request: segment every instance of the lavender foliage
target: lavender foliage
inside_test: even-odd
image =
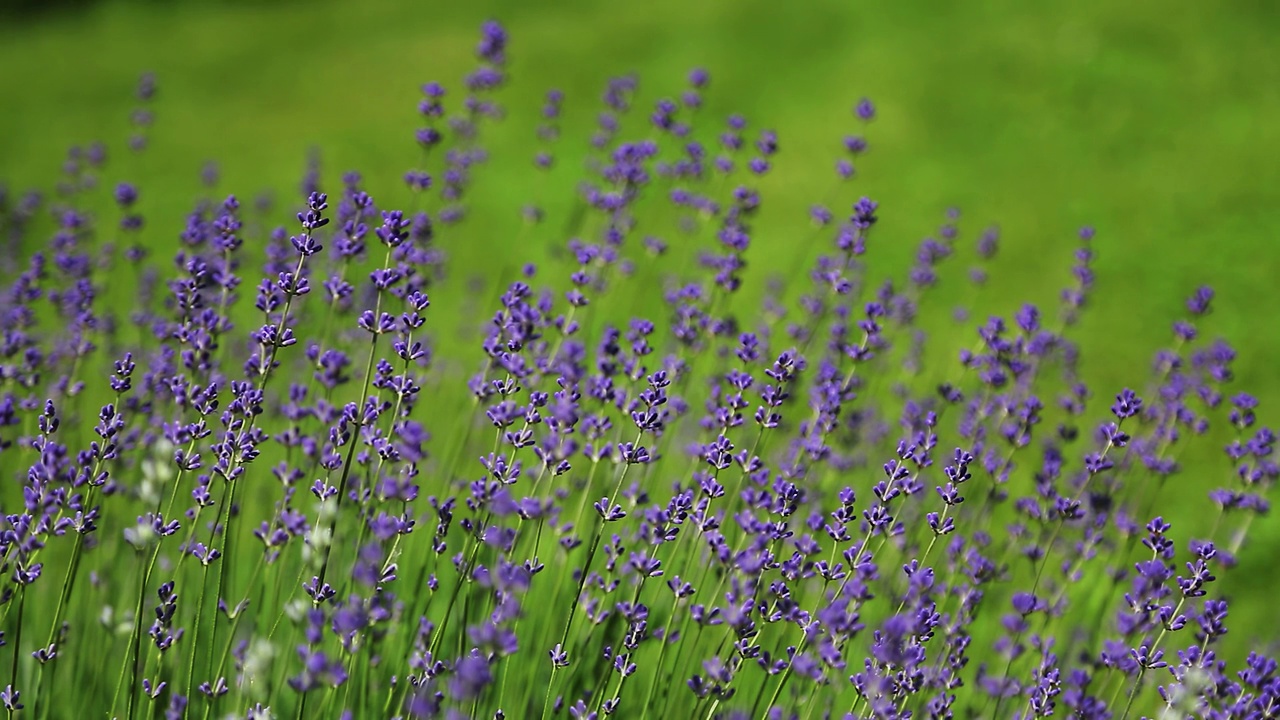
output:
[[[981,289],[1002,239],[994,227],[969,241],[953,209],[900,276],[880,281],[873,260],[894,213],[852,188],[881,116],[866,97],[853,104],[848,137],[833,139],[836,191],[802,218],[793,266],[756,289],[749,271],[763,198],[758,182],[785,156],[786,138],[751,118],[706,116],[713,75],[700,68],[647,107],[635,75],[614,78],[597,101],[547,90],[530,142],[533,173],[555,172],[567,143],[586,150],[567,226],[547,223],[546,197],[511,199],[524,224],[518,278],[492,276],[456,307],[483,308],[456,321],[436,310],[452,247],[490,240],[467,233],[469,195],[486,174],[486,132],[503,118],[511,40],[499,22],[482,26],[474,70],[457,87],[423,84],[403,205],[372,198],[358,172],[329,188],[314,157],[299,192],[280,209],[227,196],[198,198],[180,229],[149,226],[144,178],[114,179],[113,154],[100,144],[70,153],[57,191],[0,202],[0,229],[21,252],[0,274],[0,504],[1,703],[9,717],[308,717],[1089,718],[1266,718],[1280,716],[1280,665],[1266,653],[1269,629],[1231,629],[1231,600],[1218,589],[1267,515],[1279,468],[1257,399],[1234,386],[1235,349],[1212,335],[1213,290],[1194,287],[1148,371],[1131,367],[1130,387],[1088,387],[1080,363],[1109,350],[1080,342],[1079,320],[1091,311],[1099,239],[1081,229],[1056,307],[1016,303],[988,318],[937,300],[958,256],[969,258],[968,285]],[[1204,527],[1168,522],[1163,503],[1184,481],[1183,456],[1226,434],[1225,469],[1204,498]],[[148,73],[121,154],[145,152],[163,99]],[[561,137],[561,118],[576,105],[597,117],[591,137]],[[938,329],[937,317],[966,327],[963,345]],[[201,169],[205,188],[218,187],[217,166]],[[460,341],[451,331],[460,322],[479,334]]]

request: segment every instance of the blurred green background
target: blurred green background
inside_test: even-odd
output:
[[[1195,285],[1210,284],[1219,292],[1206,333],[1225,337],[1241,349],[1234,386],[1260,396],[1263,421],[1280,419],[1280,335],[1275,330],[1280,297],[1280,52],[1280,12],[1270,0],[1209,3],[1196,0],[924,2],[768,2],[757,0],[618,2],[265,2],[261,3],[97,3],[0,19],[0,180],[16,190],[54,185],[68,146],[104,140],[115,158],[103,179],[138,181],[152,244],[171,242],[201,190],[199,168],[212,158],[222,169],[217,193],[251,198],[266,188],[292,203],[310,147],[320,147],[326,186],[336,192],[341,172],[357,168],[383,207],[408,197],[399,179],[419,158],[413,139],[420,84],[436,79],[455,89],[470,67],[479,24],[492,16],[511,32],[512,83],[501,95],[509,117],[485,137],[493,160],[477,171],[466,235],[442,238],[456,282],[510,271],[526,251],[516,247],[520,206],[537,195],[554,214],[567,212],[605,81],[632,70],[642,78],[637,111],[646,117],[654,99],[680,92],[688,69],[702,65],[713,74],[703,119],[718,124],[732,111],[780,132],[782,151],[760,189],[766,201],[750,257],[757,268],[790,267],[811,236],[804,219],[810,203],[831,198],[843,205],[864,193],[882,203],[870,260],[883,276],[899,274],[949,206],[960,207],[966,247],[989,224],[999,224],[1003,240],[982,309],[1006,313],[1028,299],[1050,306],[1066,283],[1078,226],[1097,226],[1098,286],[1078,337],[1084,347],[1085,371],[1100,398],[1146,381],[1148,364]],[[553,86],[566,92],[561,162],[548,188],[529,162],[542,93]],[[1280,527],[1259,522],[1232,591],[1262,598],[1280,589],[1268,557],[1280,550]],[[843,134],[859,130],[850,108],[865,95],[879,110],[855,184],[834,191],[832,168]],[[137,76],[155,70],[160,86],[150,150],[134,158],[124,148]],[[1207,487],[1227,478],[1223,464],[1193,463],[1168,502],[1175,516],[1195,522]],[[943,305],[963,296],[965,259],[944,269]],[[1270,607],[1257,603],[1233,609],[1234,628],[1270,617]],[[446,293],[432,298],[446,313],[454,300]]]

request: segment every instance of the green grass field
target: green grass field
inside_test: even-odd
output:
[[[199,168],[213,158],[222,170],[217,192],[249,199],[267,188],[291,203],[310,148],[320,147],[326,184],[337,189],[340,173],[357,168],[383,207],[408,197],[400,175],[418,160],[413,138],[419,85],[434,79],[453,87],[470,67],[477,25],[491,16],[503,20],[512,36],[512,84],[502,95],[509,117],[485,139],[492,158],[478,173],[465,236],[440,239],[451,258],[449,284],[432,300],[441,313],[459,312],[466,282],[510,275],[518,265],[491,259],[543,253],[521,247],[519,205],[537,196],[551,214],[542,244],[558,243],[603,85],[610,76],[635,71],[641,77],[640,118],[656,98],[680,92],[688,69],[702,65],[713,74],[705,113],[716,120],[733,111],[780,133],[782,151],[760,189],[765,201],[751,255],[753,283],[809,252],[805,212],[822,198],[842,207],[864,194],[881,202],[880,222],[869,258],[876,277],[900,277],[920,239],[934,231],[947,207],[960,207],[966,252],[950,263],[934,301],[942,347],[958,347],[948,307],[969,292],[963,279],[973,240],[989,223],[1001,226],[1003,243],[979,308],[1007,314],[1027,300],[1050,306],[1068,279],[1076,228],[1097,226],[1098,288],[1076,338],[1087,349],[1085,373],[1098,397],[1106,397],[1145,372],[1191,289],[1206,283],[1218,291],[1209,332],[1229,339],[1240,351],[1234,388],[1259,396],[1263,422],[1280,422],[1280,337],[1275,320],[1280,308],[1280,56],[1280,13],[1270,2],[1086,2],[858,3],[815,0],[792,4],[745,0],[702,2],[417,3],[370,0],[359,5],[322,0],[312,3],[103,3],[78,14],[0,20],[0,181],[15,190],[52,187],[68,147],[103,139],[114,157],[103,179],[140,181],[147,242],[159,249],[174,241],[200,189]],[[1273,615],[1263,600],[1280,589],[1270,558],[1280,551],[1280,522],[1258,523],[1230,591],[1259,601],[1233,605],[1233,627],[1244,629]],[[566,93],[561,163],[548,187],[531,166],[533,129],[543,93],[554,86]],[[843,135],[858,128],[850,108],[864,95],[875,100],[879,114],[867,133],[872,145],[852,185],[836,186],[831,169]],[[124,147],[137,76],[155,70],[161,87],[150,151],[132,158]],[[1228,471],[1218,457],[1192,458],[1167,507],[1194,528],[1205,492]]]
[[[784,147],[769,182],[761,263],[794,251],[784,228],[831,188],[826,175],[841,136],[853,126],[849,108],[863,94],[876,99],[880,113],[855,191],[880,199],[886,219],[883,266],[897,269],[948,206],[962,207],[971,235],[987,223],[999,223],[1007,240],[997,281],[1012,303],[1063,283],[1069,258],[1060,246],[1080,224],[1099,227],[1100,301],[1110,309],[1095,319],[1097,333],[1159,341],[1170,310],[1194,283],[1210,283],[1220,291],[1218,328],[1259,359],[1242,366],[1241,384],[1280,400],[1265,361],[1280,342],[1260,321],[1280,299],[1271,289],[1269,261],[1279,232],[1280,62],[1270,45],[1280,21],[1267,3],[1239,3],[1210,12],[1200,3],[971,3],[962,11],[913,3],[865,7],[816,1],[786,13],[765,2],[654,3],[641,9],[598,3],[427,5],[376,0],[354,15],[342,3],[103,4],[80,16],[47,15],[0,27],[0,91],[7,100],[0,116],[0,176],[17,186],[52,182],[68,145],[102,139],[121,147],[137,73],[157,71],[163,88],[153,147],[142,168],[116,164],[112,173],[149,178],[144,208],[159,231],[189,208],[203,160],[219,160],[225,191],[251,196],[260,189],[294,189],[309,147],[322,147],[327,178],[360,168],[378,198],[402,193],[398,175],[410,162],[417,85],[430,79],[455,83],[469,63],[475,25],[490,15],[504,19],[513,34],[514,83],[505,96],[510,119],[491,141],[496,167],[476,201],[498,247],[518,222],[510,197],[530,197],[537,178],[525,160],[541,93],[553,85],[567,92],[565,137],[584,137],[607,76],[636,70],[642,78],[642,105],[679,90],[686,70],[700,64],[714,72],[708,114],[742,113],[755,124],[778,128]],[[452,248],[464,262],[484,251]]]

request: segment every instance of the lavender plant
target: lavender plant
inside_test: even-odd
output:
[[[502,118],[508,42],[501,25],[487,23],[460,91],[423,85],[415,165],[402,176],[412,201],[394,209],[370,197],[356,172],[327,192],[314,161],[283,225],[271,204],[202,196],[181,228],[151,228],[139,210],[146,183],[112,182],[105,145],[73,151],[54,194],[0,195],[0,233],[15,252],[3,268],[0,412],[3,704],[8,717],[312,718],[603,718],[1266,718],[1280,715],[1277,661],[1224,644],[1230,609],[1216,582],[1243,554],[1277,476],[1274,432],[1257,421],[1257,400],[1231,386],[1235,352],[1225,341],[1204,339],[1214,292],[1195,288],[1148,372],[1134,367],[1130,387],[1086,387],[1080,358],[1107,352],[1073,339],[1094,290],[1094,231],[1079,231],[1070,283],[1055,308],[1024,304],[1010,315],[971,321],[964,347],[936,349],[929,319],[953,313],[931,293],[957,256],[969,256],[975,298],[1001,239],[994,228],[967,242],[953,210],[901,279],[873,281],[880,207],[853,189],[855,164],[874,138],[875,105],[861,99],[835,161],[835,189],[796,232],[795,265],[763,288],[746,288],[762,177],[783,145],[777,134],[743,117],[710,118],[701,110],[710,75],[695,69],[680,93],[639,111],[635,76],[610,81],[591,138],[559,137],[562,107],[583,100],[548,91],[531,154],[537,172],[550,172],[564,143],[589,143],[569,226],[551,227],[540,197],[512,202],[526,222],[516,247],[533,249],[518,278],[472,296],[479,342],[457,340],[432,306],[452,247],[492,240],[466,232],[468,194],[486,170],[485,133]],[[1204,499],[1207,533],[1168,523],[1160,506],[1186,448],[1213,442],[1215,427],[1231,434],[1220,483]],[[145,153],[157,84],[149,74],[140,85],[129,152]]]

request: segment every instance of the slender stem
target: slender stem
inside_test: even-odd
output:
[[[211,639],[209,645],[206,656],[206,679],[211,682],[216,682],[214,658],[215,659],[218,634],[218,622],[217,603],[221,602],[226,603],[229,611],[233,608],[225,598],[224,592],[226,573],[223,568],[229,560],[228,553],[230,549],[231,513],[235,493],[238,483],[232,482],[225,492],[222,513],[223,553],[216,561],[219,565],[217,573],[217,591],[214,598],[215,606]]]
[[[18,611],[14,633],[12,656],[12,663],[10,677],[10,687],[17,687],[18,683],[18,673],[20,654],[22,629],[24,624],[23,619],[25,612],[26,583],[19,585],[18,594]]]
[[[129,688],[128,711],[130,719],[134,717],[138,678],[139,674],[141,631],[145,594],[158,550],[152,551],[152,560],[148,564],[145,570],[139,567],[138,598],[136,603],[131,635],[129,660],[122,668],[116,691],[116,696],[112,704],[113,712],[117,702],[122,682],[125,676],[126,668],[131,669],[131,682]]]

